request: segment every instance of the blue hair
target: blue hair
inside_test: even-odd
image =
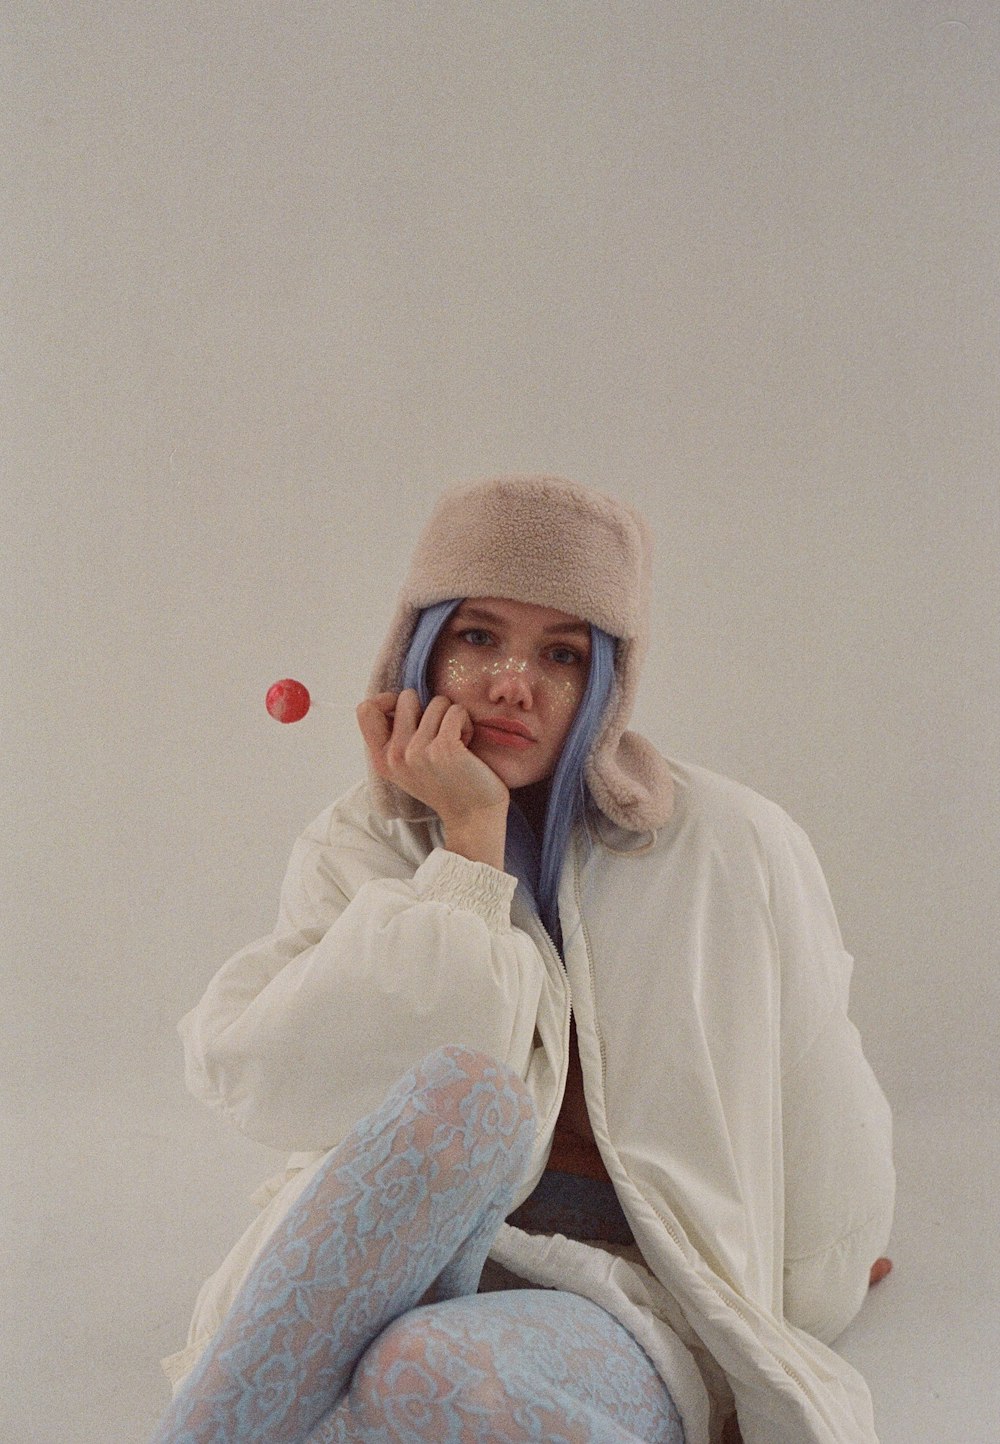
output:
[[[588,793],[584,778],[584,766],[605,711],[614,680],[615,638],[591,623],[591,657],[586,688],[550,784],[541,848],[524,814],[512,796],[508,819],[504,868],[523,883],[535,911],[561,952],[562,944],[557,895],[566,850],[574,823],[584,818]],[[404,662],[400,690],[416,689],[422,709],[432,698],[426,672],[435,643],[449,617],[465,599],[457,597],[429,606],[420,613]]]

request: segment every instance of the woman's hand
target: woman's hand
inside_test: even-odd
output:
[[[418,694],[412,688],[399,693],[385,692],[359,704],[355,714],[376,772],[437,812],[445,827],[464,827],[485,814],[506,818],[510,795],[505,784],[488,765],[469,750],[474,728],[466,709],[443,696],[434,696],[421,716]]]

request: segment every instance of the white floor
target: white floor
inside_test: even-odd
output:
[[[5,1444],[145,1444],[170,1394],[157,1360],[182,1345],[196,1289],[254,1213],[247,1195],[283,1160],[231,1133],[183,1093],[174,1060],[166,1058],[149,1070],[92,1080],[63,1094],[15,1100],[3,1155],[17,1161],[7,1253],[8,1340],[0,1434]],[[971,1095],[967,1104],[937,1114],[897,1117],[898,1205],[893,1274],[871,1294],[866,1308],[838,1345],[871,1383],[881,1444],[988,1444],[1000,1438],[995,1392],[1000,1295],[998,1288],[1000,1159],[992,1120]]]

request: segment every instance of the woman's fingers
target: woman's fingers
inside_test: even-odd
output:
[[[370,752],[373,769],[380,775],[435,810],[444,819],[498,808],[509,803],[509,792],[500,778],[470,750],[475,730],[467,710],[444,695],[434,696],[423,710],[415,689],[406,689],[398,694],[383,693],[357,706],[357,720]]]
[[[444,696],[436,696],[431,699],[420,718],[414,734],[419,742],[424,745],[434,739],[439,733],[442,720],[447,713],[451,705],[450,701]],[[419,701],[416,708],[419,714]],[[412,694],[416,701],[416,693]]]
[[[392,735],[394,720],[393,716],[398,694],[386,691],[360,703],[356,709],[356,716],[359,728],[372,757],[373,762],[380,775],[386,776],[385,761],[385,750]]]
[[[461,742],[467,748],[473,737],[474,731],[469,715],[463,706],[452,703],[447,696],[437,695],[432,698],[424,712],[413,738],[420,751],[439,738],[445,743],[454,744]]]
[[[390,733],[390,725],[384,712],[379,708],[374,700],[366,700],[356,707],[356,716],[359,728],[366,743],[372,750],[380,750],[388,740]]]
[[[417,735],[424,746],[437,735],[439,721],[450,705],[446,698],[436,698],[422,714],[416,689],[407,689],[400,693],[384,692],[362,702],[356,709],[356,716],[362,735],[372,754],[373,761],[381,775],[389,777],[406,766],[406,751]]]
[[[471,742],[474,734],[474,728],[467,710],[459,704],[449,704],[441,721],[439,735],[451,741],[461,741],[467,748]]]
[[[400,693],[393,691],[384,691],[373,696],[370,700],[381,708],[392,710]]]
[[[414,689],[406,689],[397,697],[391,729],[391,736],[386,753],[387,759],[393,766],[398,767],[405,765],[405,755],[407,747],[417,732],[421,719],[421,710],[418,695]]]

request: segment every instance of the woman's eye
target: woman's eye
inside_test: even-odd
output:
[[[461,639],[469,641],[472,646],[486,645],[491,638],[491,634],[483,629],[479,628],[467,629],[460,633]],[[479,642],[474,639],[479,638],[485,639],[485,642]]]
[[[559,647],[551,649],[556,660],[568,665],[578,663],[581,659],[579,654],[569,647]],[[561,657],[555,654],[562,654]]]

